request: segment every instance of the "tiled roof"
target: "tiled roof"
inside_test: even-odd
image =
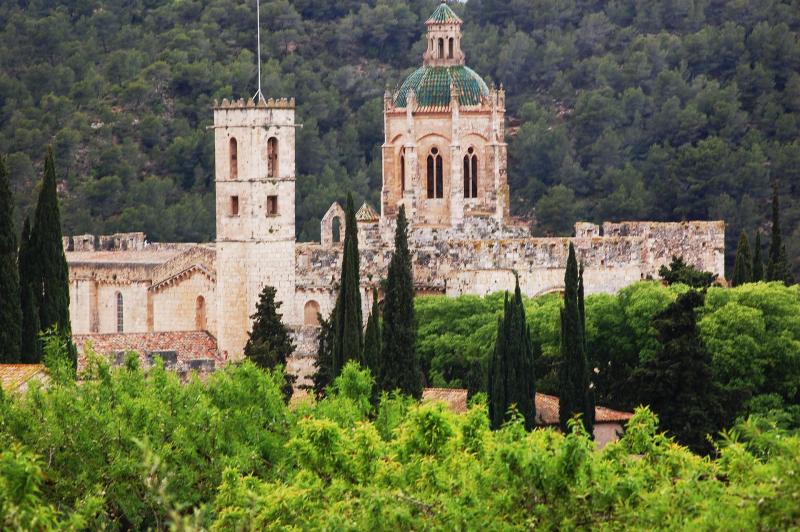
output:
[[[426,24],[431,23],[436,23],[455,22],[459,23],[463,21],[455,14],[445,1],[443,0],[426,22]]]
[[[558,397],[537,392],[535,401],[537,425],[559,425],[559,401]],[[632,417],[632,413],[618,411],[598,406],[595,410],[595,423],[603,423],[624,422]]]
[[[360,208],[356,213],[355,217],[358,222],[374,222],[379,221],[379,216],[375,210],[365,201]]]
[[[451,410],[456,413],[462,413],[467,411],[467,389],[443,388],[424,388],[422,395],[423,401],[440,401],[446,403]]]
[[[43,381],[48,379],[45,366],[41,364],[0,364],[0,387],[5,392],[12,392],[20,388],[24,388],[27,382],[36,377]]]
[[[465,412],[467,408],[467,389],[433,388],[424,388],[422,396],[423,400],[437,400],[447,403],[451,410],[457,413]],[[559,401],[558,397],[537,392],[535,399],[537,425],[559,425]],[[632,413],[613,410],[605,407],[597,406],[595,412],[595,423],[612,423],[625,422],[632,417]]]
[[[91,342],[94,351],[110,358],[112,363],[117,364],[124,362],[124,354],[131,351],[138,353],[143,367],[151,366],[154,354],[163,358],[166,365],[179,370],[194,369],[206,371],[220,366],[225,361],[219,356],[216,338],[204,331],[187,331],[185,332],[164,332],[74,335],[73,339],[79,351],[78,366],[81,371],[87,363],[83,348],[87,342]]]
[[[408,92],[413,90],[417,104],[421,110],[449,109],[451,97],[451,85],[456,88],[460,105],[467,106],[480,104],[483,97],[489,97],[489,88],[479,75],[469,68],[465,66],[435,67],[429,66],[422,66],[408,76],[399,89],[394,99],[395,107],[406,107]]]

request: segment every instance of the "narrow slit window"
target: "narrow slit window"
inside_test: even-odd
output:
[[[230,179],[238,179],[238,152],[237,141],[235,138],[231,138],[229,143],[230,157]]]
[[[477,156],[473,147],[470,147],[467,153],[464,157],[463,163],[464,179],[464,198],[478,198],[478,163]]]
[[[401,195],[406,190],[405,183],[405,155],[404,157],[405,150],[403,147],[401,150],[400,159],[399,164],[400,162],[400,189]]]
[[[275,194],[267,197],[267,216],[274,216],[278,215],[278,198]]]
[[[268,162],[268,177],[273,178],[278,177],[278,141],[276,137],[270,137],[268,140],[267,150]]]
[[[452,59],[454,56],[454,40],[451,36],[449,39],[448,58]]]
[[[439,37],[438,42],[438,58],[444,58],[444,39]]]
[[[231,196],[230,201],[230,216],[238,216],[239,214],[239,197],[237,196]]]

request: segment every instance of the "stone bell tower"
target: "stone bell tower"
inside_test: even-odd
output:
[[[218,346],[221,354],[233,359],[241,358],[251,325],[250,317],[255,311],[260,292],[266,284],[277,290],[276,300],[284,303],[280,310],[286,323],[295,322],[293,303],[295,288],[295,103],[292,99],[228,102],[227,98],[214,105],[216,210],[216,245]]]

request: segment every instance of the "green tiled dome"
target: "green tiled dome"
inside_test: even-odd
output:
[[[431,16],[426,22],[431,23],[458,22],[462,21],[445,2],[442,2],[437,8]]]
[[[481,101],[481,96],[489,96],[489,90],[486,84],[477,73],[465,66],[439,67],[422,66],[411,74],[402,84],[394,100],[395,107],[406,107],[406,98],[409,91],[413,89],[417,103],[420,107],[445,107],[449,106],[451,94],[450,87],[452,83],[458,88],[460,105],[478,105]]]

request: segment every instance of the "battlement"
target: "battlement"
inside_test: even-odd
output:
[[[213,105],[214,110],[225,109],[223,110],[236,109],[253,109],[257,108],[278,109],[295,109],[296,105],[294,96],[290,98],[278,98],[260,99],[257,103],[251,99],[228,100],[226,97],[220,102],[215,99]]]

